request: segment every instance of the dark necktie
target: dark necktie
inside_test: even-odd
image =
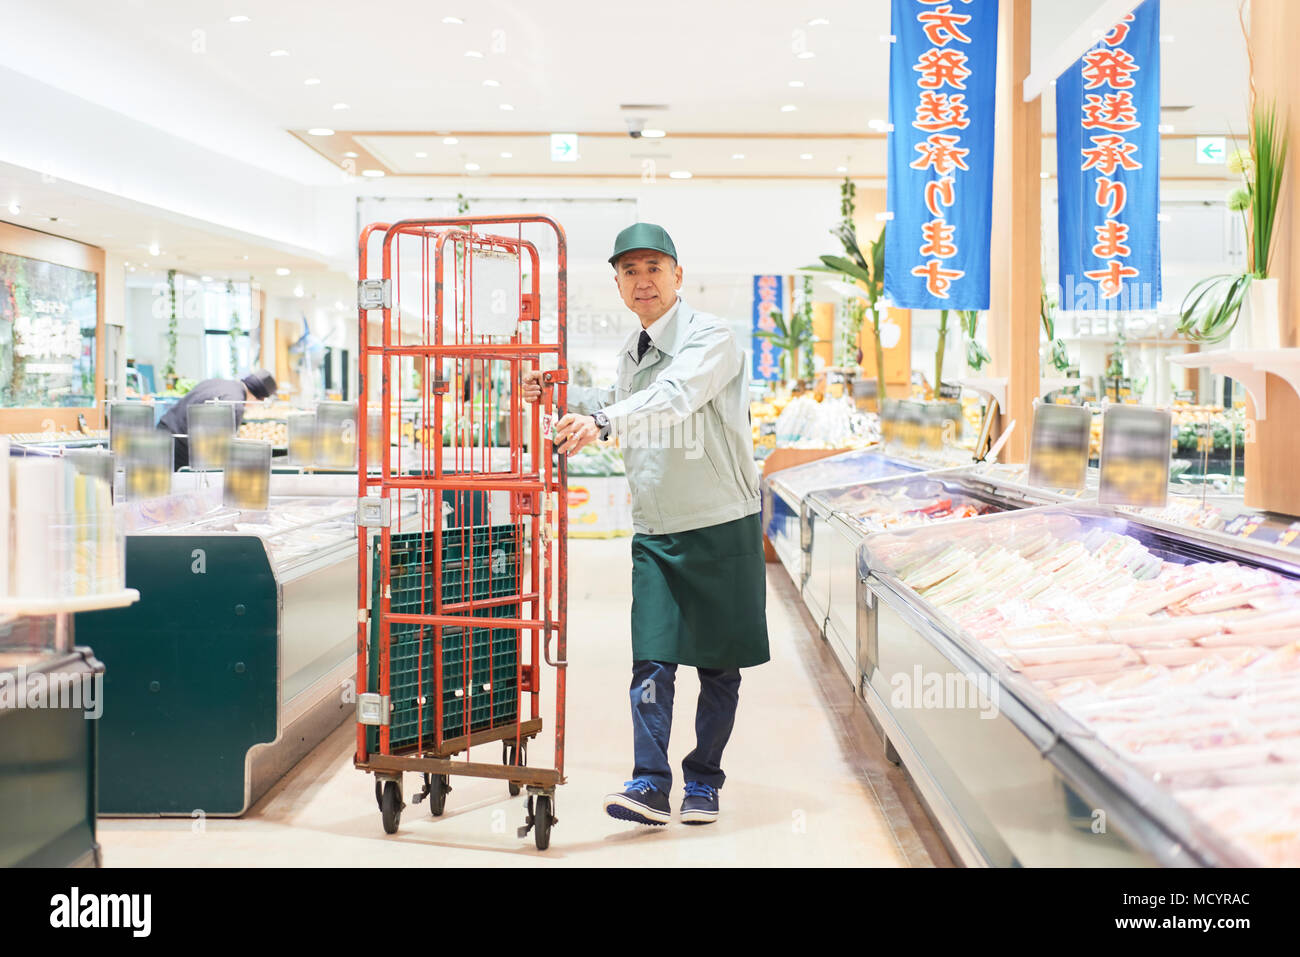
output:
[[[651,345],[651,339],[647,332],[644,328],[640,333],[638,344],[637,360],[638,364]]]

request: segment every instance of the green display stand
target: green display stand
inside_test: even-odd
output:
[[[276,740],[279,702],[277,585],[262,540],[250,535],[136,535],[126,538],[126,585],[139,590],[141,599],[131,607],[79,614],[76,623],[78,639],[92,646],[106,667],[103,716],[98,722],[100,757],[99,812],[106,815],[182,814],[235,815],[245,811],[250,797],[245,760],[251,747]]]

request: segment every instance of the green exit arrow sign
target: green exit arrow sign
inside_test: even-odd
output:
[[[1226,137],[1201,137],[1197,136],[1196,141],[1196,160],[1198,164],[1207,165],[1222,165],[1226,163]]]
[[[578,134],[551,134],[551,160],[558,162],[576,162],[578,158]]]

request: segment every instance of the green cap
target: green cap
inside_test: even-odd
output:
[[[677,260],[677,253],[671,237],[663,227],[648,223],[636,223],[621,231],[616,238],[613,254],[608,260],[612,266],[622,254],[633,250],[646,249],[662,252]]]

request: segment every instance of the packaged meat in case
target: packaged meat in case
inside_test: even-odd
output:
[[[1104,509],[1084,506],[1054,506],[988,516],[957,524],[881,533],[868,538],[862,549],[875,574],[909,589],[938,621],[988,653],[988,660],[1038,708],[1086,730],[1133,770],[1176,795],[1188,812],[1263,863],[1300,862],[1300,645],[1300,568],[1250,566],[1250,555],[1217,552],[1204,544],[1166,534]],[[1266,801],[1252,817],[1237,814],[1216,797],[1219,788]],[[1237,787],[1232,782],[1254,780],[1260,787]]]

